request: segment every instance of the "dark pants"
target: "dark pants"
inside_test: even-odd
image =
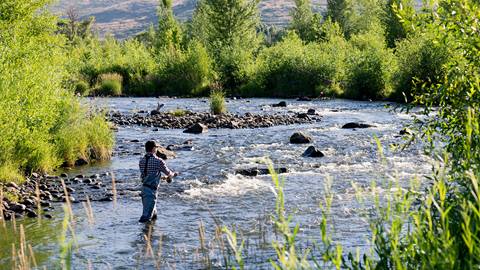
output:
[[[142,197],[143,211],[142,215],[140,219],[140,222],[146,222],[151,220],[154,215],[155,217],[157,213],[156,206],[157,194],[157,190],[155,190],[151,188],[146,186],[142,186],[142,191],[141,195]]]

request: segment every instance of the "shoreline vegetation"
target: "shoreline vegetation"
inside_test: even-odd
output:
[[[435,7],[426,4],[416,11],[412,1],[391,0],[387,1],[367,0],[356,1],[340,0],[329,1],[327,9],[321,13],[312,12],[310,0],[296,0],[288,28],[280,29],[260,24],[257,0],[243,0],[231,6],[225,1],[201,0],[198,4],[190,21],[179,22],[173,14],[171,1],[159,1],[158,14],[159,22],[143,33],[125,40],[117,40],[111,35],[101,40],[90,31],[94,18],[80,22],[75,15],[61,20],[59,32],[68,37],[68,82],[77,94],[87,96],[149,96],[208,97],[210,93],[222,91],[226,96],[287,98],[310,97],[333,97],[363,100],[385,100],[410,103],[414,100],[414,92],[419,91],[425,84],[434,85],[444,74],[443,64],[452,57],[446,44],[436,43],[433,36],[425,29],[413,28],[401,22],[417,17],[427,16]]]
[[[67,66],[68,59],[65,38],[61,35],[57,35],[57,19],[45,11],[45,5],[50,1],[18,1],[6,0],[0,6],[0,130],[0,182],[12,182],[21,183],[32,173],[47,173],[61,166],[71,166],[88,163],[95,160],[109,160],[114,142],[113,133],[103,115],[81,105],[75,94],[64,87],[68,77]]]
[[[416,136],[426,142],[426,151],[438,159],[438,165],[427,179],[427,190],[420,190],[413,179],[411,188],[404,190],[388,179],[383,184],[396,190],[383,195],[374,193],[368,200],[374,207],[365,207],[365,216],[371,237],[369,252],[362,255],[347,251],[332,239],[333,226],[329,219],[333,195],[329,191],[327,178],[324,200],[321,204],[320,231],[322,242],[312,248],[296,237],[302,224],[294,224],[285,204],[284,183],[271,168],[271,173],[276,196],[275,211],[269,222],[277,236],[267,248],[273,251],[269,261],[274,269],[478,269],[480,265],[480,195],[479,187],[480,165],[480,79],[480,3],[476,0],[443,0],[416,8],[409,0],[329,0],[325,14],[313,13],[308,0],[296,0],[289,29],[278,31],[259,25],[257,0],[200,0],[192,21],[180,24],[173,16],[171,0],[159,1],[159,24],[140,36],[124,41],[111,38],[100,40],[91,34],[89,23],[66,19],[60,23],[44,10],[47,0],[4,0],[0,6],[0,128],[0,180],[21,181],[24,173],[49,171],[65,162],[74,163],[78,158],[109,159],[114,139],[104,115],[88,112],[74,96],[75,92],[85,95],[180,96],[208,96],[211,90],[248,97],[329,96],[379,100],[388,98],[422,106],[426,117],[435,107],[435,117],[427,117]],[[233,230],[221,224],[214,232],[227,269],[248,269],[248,254],[243,253],[245,240]],[[62,269],[71,269],[74,249],[74,219],[67,188],[64,183],[65,217],[60,239],[59,264]],[[12,260],[18,269],[29,269],[37,262],[21,225],[19,250],[13,245]],[[199,235],[206,268],[212,268],[204,229],[200,224]],[[223,101],[215,97],[212,112],[222,112]],[[147,254],[155,258],[149,235],[145,233]],[[89,202],[84,205],[89,218],[93,215]],[[381,143],[377,140],[379,157],[383,157]],[[440,142],[444,145],[439,153],[434,146]],[[4,195],[2,186],[0,197],[3,201]]]

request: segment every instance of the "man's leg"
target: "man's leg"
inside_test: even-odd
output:
[[[143,212],[139,222],[145,222],[150,221],[151,217],[152,217],[152,213],[155,208],[156,198],[156,191],[152,190],[151,188],[143,186],[142,189],[142,196]]]
[[[157,194],[158,194],[156,190],[154,193],[153,205],[154,205],[151,218],[152,220],[156,220],[157,218],[157,209],[156,205],[157,199]]]

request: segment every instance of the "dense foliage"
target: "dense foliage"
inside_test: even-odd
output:
[[[88,160],[92,158],[103,159],[108,158],[112,144],[112,135],[105,121],[101,117],[86,112],[71,93],[63,88],[64,81],[67,76],[65,65],[67,59],[64,51],[65,39],[60,35],[55,34],[57,28],[56,19],[44,11],[43,7],[49,1],[26,1],[4,0],[0,5],[0,127],[0,180],[21,180],[24,171],[48,171],[64,163],[73,164],[79,157]]]
[[[375,0],[332,0],[327,2],[327,10],[323,13],[314,13],[308,0],[297,0],[291,13],[292,19],[288,28],[280,30],[260,24],[256,0],[199,1],[191,21],[182,23],[176,20],[173,14],[171,1],[161,0],[158,9],[159,20],[158,25],[132,39],[118,41],[110,37],[102,40],[83,32],[91,22],[91,18],[84,22],[69,22],[69,15],[60,26],[67,38],[77,37],[70,42],[68,69],[75,91],[83,95],[112,95],[111,91],[103,87],[100,79],[103,74],[116,73],[122,75],[122,95],[135,96],[154,96],[165,95],[188,96],[208,95],[212,87],[220,86],[230,95],[277,97],[294,97],[307,95],[313,97],[331,96],[358,99],[390,99],[402,102],[413,100],[413,92],[420,90],[425,81],[433,85],[442,73],[442,66],[450,57],[443,44],[434,44],[430,34],[423,27],[411,28],[402,23],[410,17],[428,18],[427,11],[432,9],[428,6],[416,13],[411,0],[392,0],[387,2]],[[76,29],[75,35],[70,28]]]

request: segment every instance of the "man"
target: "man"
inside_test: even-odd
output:
[[[139,222],[144,223],[156,218],[157,214],[156,208],[157,190],[161,180],[161,173],[165,174],[167,178],[167,182],[170,183],[174,177],[178,175],[178,174],[171,171],[163,160],[156,155],[158,146],[155,141],[148,141],[145,145],[146,155],[140,159],[139,166],[141,174],[142,183],[141,196],[142,196],[143,212]]]

